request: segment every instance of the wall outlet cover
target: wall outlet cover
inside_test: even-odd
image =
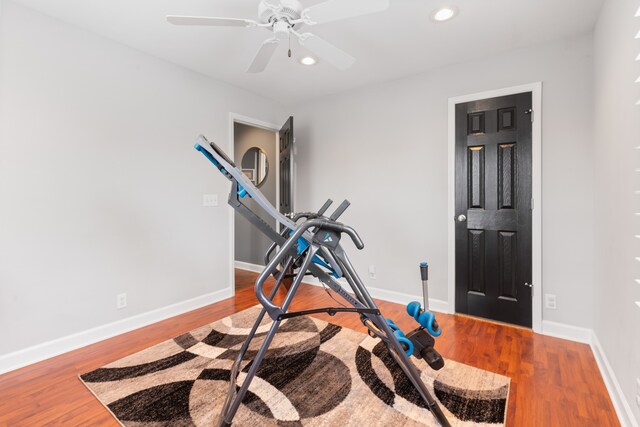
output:
[[[126,307],[127,305],[127,295],[126,293],[122,293],[117,295],[117,309],[122,309]]]
[[[556,295],[554,294],[545,294],[545,308],[550,309],[557,309],[557,304]]]

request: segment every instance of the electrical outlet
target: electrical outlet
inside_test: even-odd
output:
[[[216,194],[204,194],[203,197],[203,206],[208,207],[213,207],[218,206],[218,195]]]
[[[545,294],[545,308],[550,309],[557,309],[557,305],[556,296],[555,294]]]
[[[126,293],[122,293],[117,295],[117,309],[122,309],[126,307],[127,305],[127,295]]]
[[[375,265],[370,265],[369,268],[369,278],[374,279],[376,279],[376,269]]]

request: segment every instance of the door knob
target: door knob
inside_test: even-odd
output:
[[[466,221],[466,216],[463,214],[462,214],[458,216],[457,219],[459,222],[463,222]]]

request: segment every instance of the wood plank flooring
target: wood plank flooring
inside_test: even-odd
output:
[[[437,348],[443,356],[476,367],[508,376],[512,379],[508,410],[507,426],[620,426],[618,420],[592,353],[588,345],[539,335],[527,330],[456,315],[439,314],[438,320],[444,331],[437,343]],[[79,380],[77,376],[128,355],[254,305],[256,301],[252,286],[257,274],[237,269],[236,275],[237,289],[235,297],[56,357],[0,376],[0,426],[119,426],[117,422]],[[295,310],[334,305],[332,301],[322,288],[304,284],[300,289],[291,308]],[[392,317],[401,328],[414,328],[414,321],[406,314],[404,306],[384,301],[377,301],[386,317]],[[365,332],[357,316],[345,312],[332,317],[323,314],[318,317],[330,322]],[[277,298],[284,297],[281,291]]]

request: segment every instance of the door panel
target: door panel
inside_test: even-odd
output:
[[[484,230],[468,230],[468,267],[469,271],[468,292],[474,292],[478,294],[485,295],[486,291],[485,284],[486,275],[484,270],[485,266],[485,251],[486,247],[485,240],[485,234]]]
[[[293,117],[291,116],[284,124],[279,133],[279,151],[280,173],[280,192],[279,211],[284,214],[288,214],[293,212],[293,178],[292,174],[293,170],[293,145],[294,141],[293,132]]]
[[[515,209],[515,205],[514,201],[517,189],[515,183],[517,175],[516,152],[516,143],[509,144],[498,144],[498,209]]]
[[[456,192],[456,311],[531,327],[531,288],[524,284],[531,283],[531,197],[532,193],[531,180],[531,92],[483,100],[456,105]]]
[[[485,185],[484,181],[485,175],[485,146],[468,147],[468,185],[469,189],[468,194],[469,199],[468,204],[469,209],[477,208],[484,209],[485,195]]]
[[[280,185],[279,212],[286,215],[293,212],[293,146],[294,142],[293,129],[293,116],[290,116],[279,131],[279,141]],[[284,288],[288,290],[292,284],[293,266],[286,273],[292,277],[285,277],[282,282]],[[281,224],[280,232],[286,227]]]

